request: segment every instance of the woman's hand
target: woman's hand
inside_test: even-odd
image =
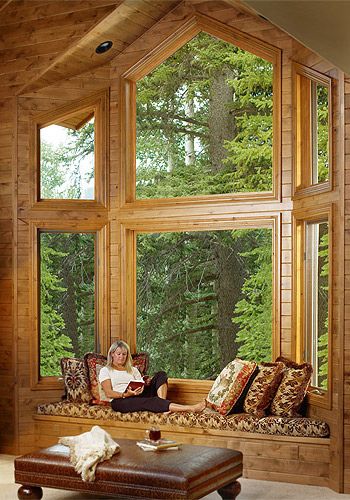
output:
[[[127,397],[136,396],[140,395],[143,391],[144,390],[144,386],[137,388],[134,390],[128,389],[125,394],[126,396]]]

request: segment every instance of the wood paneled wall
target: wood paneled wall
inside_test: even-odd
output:
[[[0,369],[0,413],[1,417],[0,434],[0,451],[4,453],[12,451],[13,444],[16,440],[16,387],[15,383],[16,375],[16,344],[14,334],[13,309],[13,286],[14,282],[13,265],[13,199],[13,162],[16,144],[14,140],[16,126],[15,99],[8,99],[0,104],[0,230],[0,344],[1,348]]]
[[[82,210],[70,210],[58,211],[46,209],[42,210],[32,210],[30,206],[30,191],[33,168],[30,164],[29,147],[29,129],[32,117],[93,94],[102,89],[109,88],[109,68],[102,67],[80,77],[76,77],[27,96],[18,98],[18,193],[17,197],[18,213],[18,225],[17,229],[18,245],[17,255],[18,269],[17,285],[18,289],[18,357],[17,362],[18,366],[19,434],[18,445],[21,453],[32,450],[34,445],[34,428],[32,417],[36,407],[40,402],[59,400],[62,394],[62,390],[31,390],[30,379],[30,336],[34,334],[32,327],[30,305],[31,267],[29,223],[34,220],[40,225],[41,220],[58,221],[64,230],[64,220],[86,221],[89,217],[89,223],[93,223],[93,212],[89,211],[89,216]],[[102,211],[97,215],[100,222],[105,218],[107,224],[107,215]]]
[[[350,334],[343,328],[344,276],[350,257],[348,232],[350,216],[349,199],[345,204],[345,261],[344,256],[344,221],[343,184],[342,115],[338,112],[334,128],[336,137],[334,191],[296,202],[292,200],[293,129],[292,118],[292,60],[308,65],[333,77],[336,83],[336,105],[341,108],[343,96],[342,75],[329,64],[262,19],[237,10],[223,2],[193,0],[180,5],[132,44],[107,67],[64,81],[18,99],[18,119],[16,127],[11,124],[13,110],[11,100],[2,106],[8,117],[8,126],[0,124],[0,235],[4,261],[0,266],[0,279],[5,291],[0,293],[0,314],[4,321],[1,328],[1,342],[15,364],[9,373],[7,364],[1,361],[0,369],[7,383],[1,385],[1,406],[6,397],[10,403],[11,413],[7,409],[6,418],[15,413],[14,386],[17,379],[18,405],[19,448],[22,453],[33,448],[34,440],[34,428],[32,418],[36,405],[40,402],[60,399],[60,391],[31,391],[29,379],[29,339],[32,334],[30,320],[30,263],[28,222],[39,215],[29,208],[30,169],[28,147],[28,129],[31,116],[83,97],[111,85],[110,120],[110,149],[109,210],[105,220],[110,226],[109,256],[110,260],[110,332],[104,332],[112,340],[121,336],[133,342],[125,322],[125,302],[121,261],[125,250],[121,236],[123,226],[135,224],[139,219],[161,222],[170,219],[191,222],[196,218],[222,220],[228,217],[251,213],[251,204],[221,203],[183,206],[179,209],[169,206],[126,207],[121,205],[120,187],[121,175],[120,126],[120,76],[176,30],[195,11],[241,30],[282,49],[282,134],[280,199],[260,205],[267,214],[280,217],[281,223],[281,235],[279,259],[279,277],[281,304],[279,321],[280,329],[280,353],[286,356],[293,356],[292,301],[292,253],[293,249],[292,208],[306,209],[316,203],[333,202],[335,215],[334,234],[336,262],[333,280],[335,287],[333,297],[334,304],[333,361],[332,410],[311,405],[309,414],[325,419],[331,425],[331,486],[340,492],[343,487],[343,476],[349,477],[350,461],[349,452],[345,453],[345,469],[343,469],[343,444],[350,446]],[[18,185],[11,200],[12,180],[11,174],[12,136],[17,126],[18,132],[17,142],[18,156],[15,173],[18,177]],[[350,304],[348,295],[350,275],[345,273],[345,325],[348,329]],[[14,303],[17,313],[12,325],[10,295],[13,277],[16,294]],[[347,147],[345,183],[350,185],[350,147]],[[346,124],[350,128],[350,88],[347,87],[347,103]],[[12,203],[18,207],[17,218],[12,225],[11,215]],[[88,215],[65,212],[62,217],[85,217]],[[14,335],[18,335],[17,355],[12,341]],[[343,432],[343,400],[345,404],[345,436]],[[13,274],[11,259],[13,251],[16,259]],[[350,492],[350,481],[345,479],[345,488]],[[46,217],[57,218],[59,214],[47,213]],[[11,437],[15,435],[15,427],[11,436],[6,428],[6,435]],[[12,246],[12,228],[14,232]]]
[[[344,270],[345,305],[344,310],[344,353],[343,357],[344,367],[344,399],[344,492],[350,493],[350,81],[346,81],[345,86],[345,169],[344,177],[345,191],[345,212],[344,216],[345,232]]]

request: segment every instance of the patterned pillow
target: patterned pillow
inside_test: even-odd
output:
[[[147,372],[149,361],[149,357],[148,353],[144,352],[142,352],[138,353],[132,354],[132,358],[133,366],[137,368],[140,372],[142,376],[146,374]]]
[[[222,415],[227,415],[238,400],[250,378],[253,374],[256,368],[256,363],[242,360],[237,358],[225,367],[216,379],[207,397],[208,406],[219,412]]]
[[[90,390],[92,399],[91,402],[93,404],[100,404],[101,400],[100,399],[100,395],[98,378],[97,373],[97,365],[100,365],[101,367],[105,366],[107,362],[107,358],[101,354],[93,353],[86,353],[84,356],[84,360],[88,371]]]
[[[275,395],[281,381],[285,367],[284,363],[280,362],[272,363],[267,363],[263,362],[258,365],[259,370],[251,385],[244,401],[243,408],[244,412],[255,415],[260,418],[266,416],[266,411]]]
[[[85,360],[73,358],[65,357],[60,360],[61,369],[65,387],[66,399],[71,402],[89,403],[91,397],[89,386],[88,373],[84,361]]]
[[[109,404],[108,400],[105,395],[103,390],[98,380],[99,370],[107,364],[107,358],[101,354],[93,353],[85,353],[84,358],[85,364],[88,370],[89,384],[91,394],[90,398],[91,400],[91,404],[100,404],[104,405]],[[144,375],[147,370],[148,366],[149,357],[148,353],[143,352],[132,354],[133,366],[139,369],[141,375]],[[104,393],[102,397],[101,389]],[[98,365],[99,369],[97,369]]]
[[[299,417],[298,411],[301,405],[309,385],[312,373],[312,366],[308,363],[298,364],[286,358],[278,357],[275,362],[283,362],[285,366],[282,380],[275,395],[271,404],[270,411],[272,415],[291,417]]]
[[[99,393],[99,397],[97,401],[97,399],[93,400],[93,404],[98,404],[108,406],[110,406],[110,401],[108,397],[107,397],[101,384],[99,381],[99,375],[100,371],[103,367],[103,365],[97,364],[96,365],[96,377],[98,384]]]

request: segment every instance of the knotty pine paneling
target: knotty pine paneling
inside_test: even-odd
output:
[[[13,182],[12,168],[14,148],[14,117],[15,103],[14,98],[0,104],[1,125],[0,130],[0,256],[0,340],[1,349],[0,372],[1,381],[0,388],[0,413],[1,417],[0,436],[0,452],[8,453],[13,451],[13,444],[16,439],[16,389],[15,385],[16,369],[15,357],[16,353],[15,334],[13,320],[13,210],[12,202]]]
[[[345,208],[344,212],[345,226],[344,272],[345,294],[344,342],[344,420],[344,476],[345,480],[344,489],[344,493],[350,493],[350,457],[349,453],[350,445],[350,351],[350,316],[348,312],[350,304],[349,289],[350,291],[350,241],[349,237],[350,233],[350,205],[348,201],[350,198],[350,150],[349,146],[350,142],[350,82],[345,82],[345,111],[344,115],[345,121],[345,153],[344,157],[345,171]]]
[[[32,173],[29,155],[29,134],[31,117],[54,109],[94,94],[109,87],[109,68],[99,68],[93,71],[79,76],[66,81],[59,85],[48,87],[39,92],[18,99],[18,167],[17,214],[18,218],[16,258],[17,266],[17,295],[18,309],[17,313],[18,331],[18,352],[17,356],[18,384],[18,400],[19,404],[18,419],[19,428],[26,431],[20,433],[18,443],[21,454],[31,450],[35,447],[35,430],[33,422],[33,415],[36,411],[37,404],[47,401],[59,401],[63,393],[62,389],[47,390],[31,390],[30,381],[30,336],[33,335],[31,317],[32,317],[30,292],[31,288],[30,249],[29,223],[32,219],[39,220],[61,220],[63,230],[65,221],[70,221],[74,219],[84,221],[92,217],[91,212],[72,210],[66,210],[63,214],[49,209],[39,212],[30,210],[30,186]],[[106,217],[102,211],[99,218]]]

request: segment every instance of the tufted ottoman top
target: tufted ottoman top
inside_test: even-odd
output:
[[[28,486],[50,487],[78,491],[111,495],[120,495],[132,498],[187,498],[198,498],[235,481],[242,475],[242,453],[223,448],[187,445],[181,445],[180,450],[172,451],[146,452],[140,449],[133,440],[118,439],[121,448],[120,452],[110,459],[97,465],[95,481],[90,483],[84,482],[69,461],[69,449],[61,445],[56,445],[15,459],[15,482]]]

